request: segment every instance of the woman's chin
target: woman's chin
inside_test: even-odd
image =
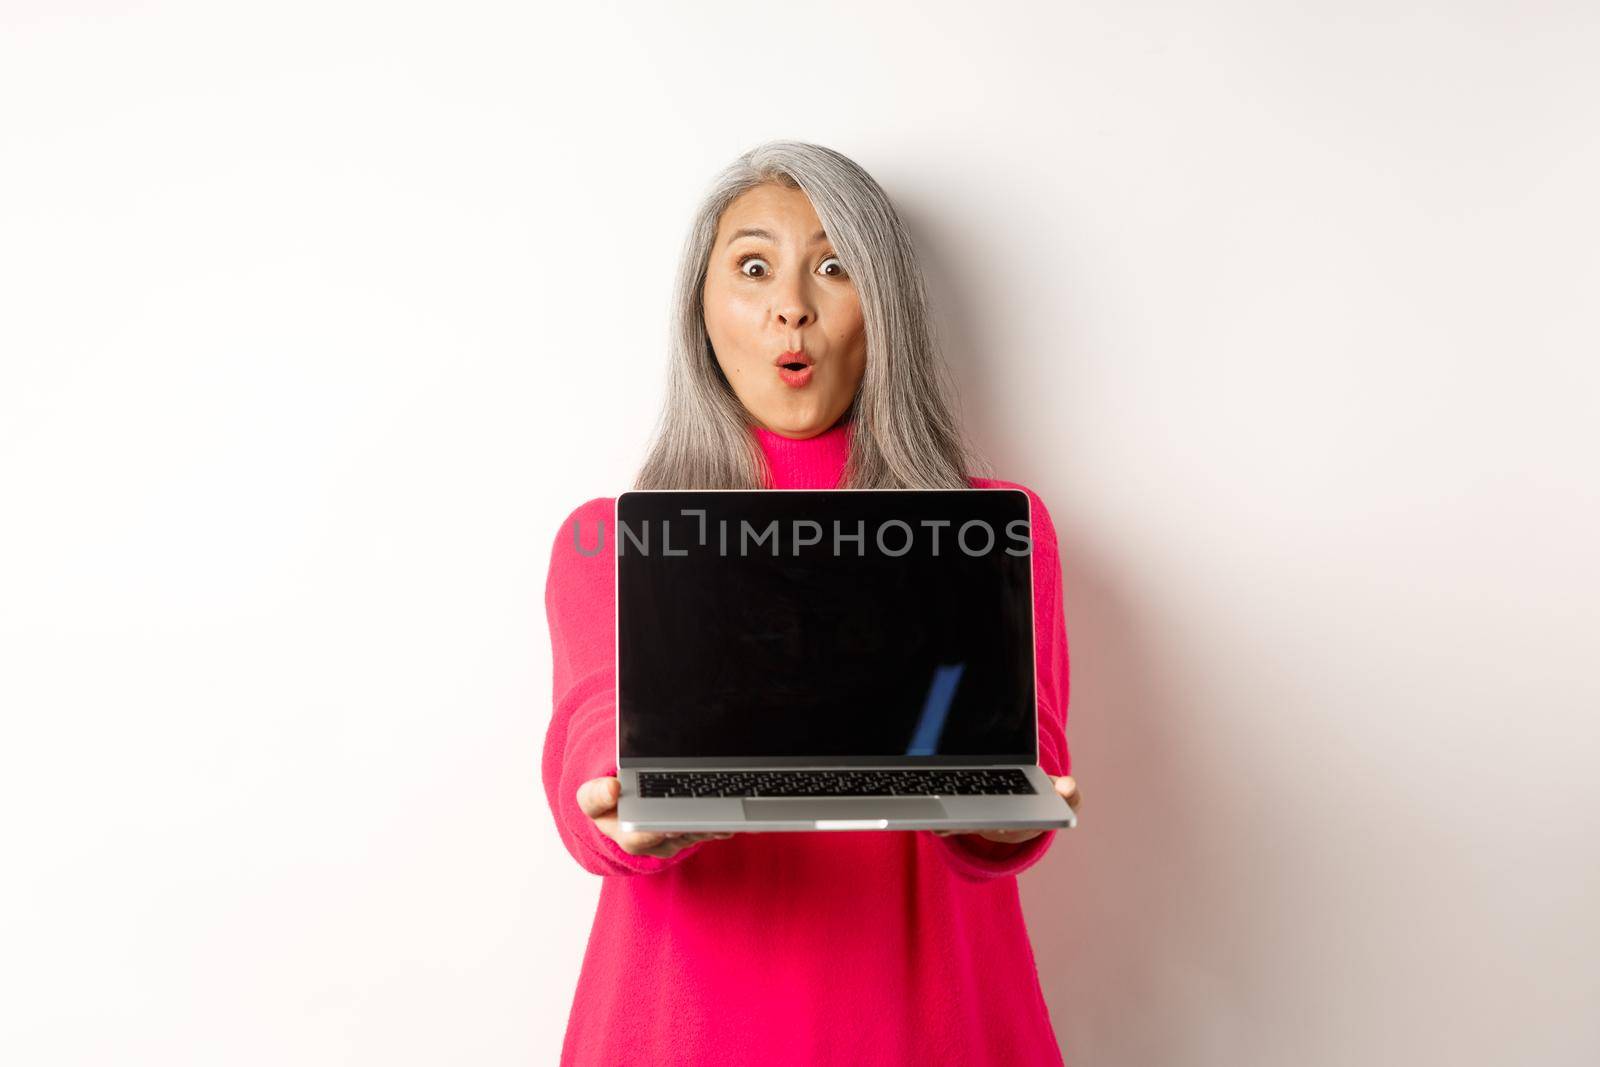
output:
[[[829,429],[834,419],[830,419],[826,412],[819,412],[809,405],[799,410],[787,410],[767,412],[761,416],[760,421],[767,429],[786,437],[800,439],[815,436]]]

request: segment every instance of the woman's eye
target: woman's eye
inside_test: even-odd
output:
[[[819,270],[829,277],[845,277],[846,273],[841,262],[837,256],[829,256],[823,262]],[[833,264],[834,268],[831,272],[827,269],[829,264]]]
[[[741,258],[739,262],[739,267],[742,273],[749,277],[756,278],[765,276],[770,270],[764,259],[752,253]],[[760,270],[752,274],[749,268],[753,265],[759,266]]]

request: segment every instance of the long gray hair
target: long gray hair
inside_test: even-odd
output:
[[[675,290],[668,390],[647,457],[634,482],[634,489],[760,489],[765,483],[765,457],[751,431],[752,420],[719,368],[705,327],[702,294],[715,235],[723,212],[740,194],[762,183],[777,183],[806,193],[855,286],[866,326],[866,361],[862,383],[843,418],[852,419],[851,448],[840,485],[846,488],[965,488],[976,457],[953,412],[948,372],[934,343],[924,281],[908,234],[885,192],[863,168],[837,151],[810,143],[782,140],[763,143],[738,158],[716,177],[694,218],[682,252]]]

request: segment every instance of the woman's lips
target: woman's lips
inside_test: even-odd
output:
[[[791,369],[787,366],[779,366],[778,373],[781,380],[787,385],[794,388],[800,388],[806,385],[811,379],[813,367],[809,365],[795,369]]]
[[[805,386],[811,378],[813,360],[803,349],[781,353],[776,362],[780,378],[788,387],[799,388]]]

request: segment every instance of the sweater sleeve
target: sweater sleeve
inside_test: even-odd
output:
[[[654,873],[687,860],[707,842],[696,842],[668,858],[630,855],[599,829],[577,804],[577,790],[589,779],[616,775],[616,705],[614,500],[596,497],[572,511],[555,539],[544,593],[552,648],[553,712],[546,733],[542,757],[542,779],[562,843],[582,868],[599,876]]]
[[[1029,496],[1036,623],[1036,656],[1039,764],[1051,777],[1071,774],[1071,758],[1065,734],[1070,678],[1058,540],[1052,520],[1043,500],[1030,489],[1013,483],[996,481],[987,484],[1025,489]],[[1058,831],[1052,829],[1024,842],[1012,844],[990,841],[974,834],[928,835],[949,859],[957,873],[968,880],[981,881],[1019,874],[1035,864],[1052,845]]]

